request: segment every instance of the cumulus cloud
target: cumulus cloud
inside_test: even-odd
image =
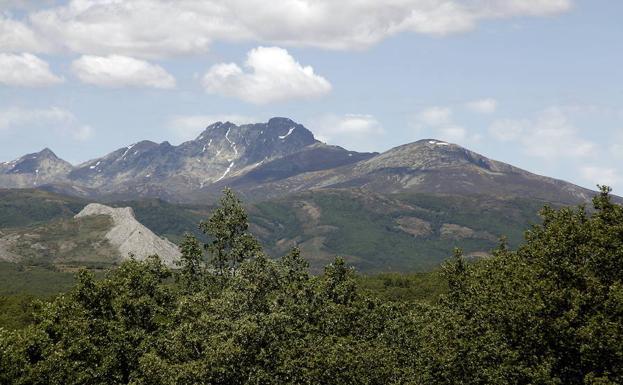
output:
[[[31,109],[16,107],[10,107],[0,111],[0,132],[6,132],[26,129],[31,130],[51,130],[58,135],[80,141],[85,141],[91,138],[94,133],[93,127],[87,125],[81,124],[73,113],[65,109],[57,107],[53,107],[41,109]]]
[[[490,114],[496,111],[497,105],[497,101],[491,98],[482,99],[476,100],[466,103],[466,107],[470,110],[474,112],[485,114]]]
[[[329,144],[339,145],[349,149],[355,149],[361,151],[379,151],[378,147],[379,139],[386,133],[381,124],[373,115],[365,114],[352,114],[336,115],[330,114],[316,119],[308,124],[318,139]]]
[[[121,54],[136,57],[146,58],[203,53],[216,41],[254,41],[287,46],[310,46],[331,49],[359,49],[368,47],[396,34],[410,32],[439,36],[470,31],[483,21],[528,16],[536,17],[553,15],[568,11],[571,7],[571,0],[472,0],[468,2],[457,0],[414,0],[392,1],[362,0],[286,0],[275,2],[256,0],[218,0],[192,1],[144,0],[130,1],[106,0],[71,0],[67,3],[31,13],[29,19],[30,25],[39,35],[49,37],[59,45],[75,52],[97,55]]]
[[[610,151],[613,156],[619,158],[619,159],[623,159],[623,144],[615,143],[610,146]],[[621,140],[622,141],[623,143],[623,140]]]
[[[493,122],[489,129],[489,133],[496,139],[505,142],[512,141],[520,139],[526,128],[530,126],[530,122],[526,120],[500,119]]]
[[[17,53],[18,52],[45,52],[50,50],[44,39],[23,22],[14,19],[5,14],[0,11],[0,51]]]
[[[250,51],[244,64],[244,69],[234,63],[223,63],[212,66],[202,78],[202,83],[207,92],[233,97],[255,104],[261,104],[294,99],[304,99],[322,96],[331,90],[331,84],[324,78],[316,74],[311,66],[303,66],[299,63],[284,49],[276,47],[259,47]]]
[[[439,126],[451,124],[452,116],[452,110],[448,107],[443,107],[435,106],[424,109],[417,114],[417,120],[424,124],[432,126]]]
[[[52,73],[48,63],[34,55],[26,53],[20,55],[8,54],[4,54],[0,53],[0,84],[11,86],[35,87],[48,86],[63,82],[62,78]]]
[[[516,141],[520,143],[524,152],[531,156],[548,159],[587,157],[595,154],[597,148],[596,144],[582,137],[578,128],[574,126],[562,108],[552,107],[541,112],[535,119],[515,120],[500,120],[493,122],[489,129],[492,136],[503,141]]]
[[[452,108],[444,106],[434,106],[423,109],[414,115],[410,122],[415,131],[418,136],[427,135],[437,139],[464,145],[480,141],[480,135],[470,133],[466,128],[455,122]]]
[[[461,143],[465,141],[468,135],[467,131],[464,127],[458,126],[449,126],[447,127],[441,127],[437,130],[439,138],[450,142]]]
[[[170,118],[167,125],[169,129],[175,136],[178,141],[184,141],[194,139],[209,125],[219,121],[224,122],[228,121],[238,125],[258,122],[260,119],[250,116],[230,114],[218,115],[197,115],[175,116]]]
[[[141,60],[129,57],[117,55],[110,55],[105,57],[84,55],[72,63],[72,70],[82,82],[104,87],[149,87],[163,89],[170,89],[175,87],[175,78],[160,66]]]

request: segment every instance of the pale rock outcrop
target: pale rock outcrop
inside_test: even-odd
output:
[[[152,255],[158,255],[167,266],[174,266],[176,261],[180,259],[180,252],[177,246],[169,241],[158,236],[146,227],[136,220],[133,210],[129,207],[121,208],[115,208],[96,203],[91,203],[75,216],[75,218],[98,215],[105,215],[111,217],[113,221],[113,226],[105,236],[108,241],[119,250],[122,258],[127,259],[132,254],[138,260],[143,260]]]

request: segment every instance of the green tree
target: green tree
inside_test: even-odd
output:
[[[180,268],[177,277],[183,288],[187,293],[197,292],[205,282],[205,271],[206,267],[203,258],[203,249],[201,244],[194,235],[187,232],[179,246],[181,254],[180,261],[177,263]]]
[[[603,188],[590,211],[582,207],[542,211],[543,223],[527,231],[525,243],[518,250],[509,250],[503,242],[491,257],[476,261],[465,260],[459,251],[442,267],[449,291],[434,303],[388,301],[368,295],[358,284],[354,271],[339,257],[318,276],[309,275],[307,263],[296,248],[278,261],[264,257],[257,242],[249,241],[245,214],[234,195],[226,192],[221,206],[204,226],[221,239],[208,245],[223,264],[204,268],[200,244],[190,236],[182,242],[183,259],[178,291],[170,279],[170,272],[155,258],[127,261],[100,281],[82,271],[73,290],[40,307],[33,324],[17,332],[0,329],[0,384],[224,384],[386,384],[433,385],[540,384],[623,384],[623,208],[613,203],[607,188]],[[216,276],[221,284],[209,284]]]
[[[219,206],[208,220],[200,223],[200,229],[211,238],[211,242],[205,246],[211,257],[210,262],[220,276],[235,275],[240,263],[246,259],[252,258],[261,254],[261,247],[258,241],[248,231],[248,220],[246,212],[241,202],[231,189],[225,188]]]

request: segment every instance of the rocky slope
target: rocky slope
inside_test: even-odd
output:
[[[175,261],[179,259],[180,253],[176,245],[156,235],[150,230],[137,221],[131,208],[114,208],[99,204],[89,204],[79,213],[72,218],[59,219],[23,228],[7,228],[0,230],[0,260],[39,265],[52,265],[63,268],[68,268],[80,266],[103,267],[116,264],[132,255],[137,259],[142,260],[156,253],[168,266],[174,266]]]
[[[0,187],[22,187],[43,186],[51,191],[94,199],[116,200],[155,197],[174,202],[213,202],[224,186],[232,186],[248,200],[259,201],[298,192],[330,188],[358,188],[374,193],[429,193],[466,195],[483,194],[499,197],[521,197],[568,204],[583,203],[592,196],[592,192],[569,183],[533,174],[501,162],[491,160],[457,145],[429,139],[400,146],[383,153],[360,153],[318,142],[309,130],[287,118],[273,118],[265,123],[241,125],[218,122],[208,126],[198,138],[175,147],[167,142],[158,144],[148,141],[139,142],[74,167],[59,159],[49,149],[0,166]]]
[[[93,203],[88,205],[79,213],[74,218],[81,218],[101,215],[110,217],[113,224],[109,231],[105,234],[105,238],[109,241],[111,245],[117,248],[122,258],[126,258],[132,255],[140,261],[152,255],[158,255],[166,265],[173,266],[180,256],[180,252],[177,246],[165,239],[160,238],[149,229],[137,221],[131,207],[119,208],[114,208],[101,204]]]
[[[8,162],[0,163],[0,186],[6,188],[35,187],[51,183],[55,183],[62,182],[68,174],[73,168],[71,164],[59,158],[49,149],[45,149],[37,153],[28,154],[18,159]]]
[[[262,165],[249,174],[231,179],[230,185],[253,199],[263,199],[288,193],[331,188],[350,189],[355,188],[381,194],[418,193],[465,195],[487,195],[497,197],[521,197],[555,203],[572,204],[587,202],[595,193],[567,182],[537,175],[498,161],[492,160],[457,145],[431,139],[427,139],[394,148],[381,154],[350,164],[337,167],[318,170],[311,170],[283,177],[264,180],[260,183],[255,183],[250,177],[272,167],[278,160]]]

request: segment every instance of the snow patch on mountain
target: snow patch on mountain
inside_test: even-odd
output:
[[[279,136],[279,139],[283,140],[287,138],[294,131],[296,127],[291,127],[287,133],[285,135]]]

